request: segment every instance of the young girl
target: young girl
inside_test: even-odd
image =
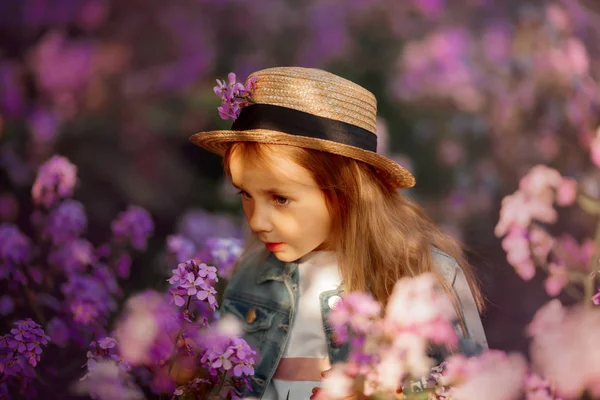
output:
[[[326,316],[346,292],[367,291],[385,306],[397,279],[432,271],[455,305],[457,331],[480,349],[488,346],[479,316],[483,300],[471,270],[458,244],[438,229],[419,208],[396,189],[412,187],[416,181],[411,173],[391,160],[376,153],[376,99],[369,91],[347,80],[322,70],[293,67],[263,69],[250,76],[245,87],[232,83],[215,90],[229,102],[225,112],[236,119],[231,130],[197,133],[190,138],[193,143],[223,156],[225,171],[234,186],[239,189],[252,240],[225,292],[221,310],[237,317],[244,327],[244,338],[260,355],[250,387],[243,395],[267,399],[307,399],[321,380],[321,372],[346,359],[349,347],[335,339]],[[228,94],[219,93],[221,89],[233,91]],[[243,101],[232,97],[236,91]],[[444,354],[431,354],[441,360]]]

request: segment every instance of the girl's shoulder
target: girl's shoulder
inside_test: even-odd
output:
[[[432,255],[433,265],[437,272],[440,273],[447,283],[451,286],[453,285],[455,281],[457,276],[462,270],[457,261],[452,257],[436,247],[432,247],[431,251]]]

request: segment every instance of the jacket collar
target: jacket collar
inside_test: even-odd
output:
[[[256,282],[259,284],[272,280],[279,281],[283,281],[285,273],[291,274],[297,265],[296,263],[287,263],[280,260],[275,257],[273,253],[269,253],[269,254],[263,265],[262,270],[257,276]]]

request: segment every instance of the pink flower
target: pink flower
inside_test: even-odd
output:
[[[555,241],[553,237],[549,235],[546,231],[534,225],[529,232],[529,238],[532,248],[533,254],[537,260],[539,260],[543,262],[547,260],[547,258],[555,243]]]
[[[353,394],[353,380],[344,371],[342,364],[339,364],[334,366],[331,370],[329,370],[322,382],[322,389],[319,395],[319,399],[338,400],[346,399]]]
[[[538,197],[548,196],[550,188],[557,188],[563,179],[559,172],[544,165],[535,165],[521,180],[519,186],[519,190],[529,196]]]
[[[476,357],[468,359],[461,355],[452,356],[448,359],[447,370],[442,381],[454,384],[450,391],[451,398],[455,400],[514,400],[519,399],[522,393],[527,369],[526,359],[518,353],[508,354],[495,350],[491,350]]]
[[[532,279],[535,275],[535,266],[531,257],[529,245],[527,238],[527,232],[523,229],[515,227],[509,231],[508,235],[502,240],[502,246],[507,254],[507,261],[512,265],[519,276],[525,281]]]
[[[531,216],[526,204],[526,198],[524,194],[518,191],[511,195],[504,197],[501,204],[500,217],[499,221],[494,230],[496,237],[503,237],[508,231],[514,225],[524,228],[528,227],[531,222]]]
[[[597,166],[600,167],[600,127],[597,132],[595,137],[590,144],[590,153],[592,162]]]
[[[557,188],[556,201],[558,205],[563,206],[567,206],[571,205],[575,202],[577,191],[577,182],[573,179],[564,177]]]
[[[451,320],[455,317],[455,311],[448,297],[440,291],[438,289],[437,281],[434,275],[430,273],[426,273],[413,278],[403,278],[397,282],[389,299],[385,314],[385,320],[399,326],[409,326],[429,323],[436,320],[441,317],[446,319]]]
[[[593,303],[596,305],[600,305],[600,289],[598,289],[598,291],[592,298]]]
[[[336,305],[335,309],[330,312],[328,319],[340,337],[340,340],[345,340],[345,326],[347,325],[355,332],[364,332],[366,328],[372,324],[373,319],[379,316],[381,312],[381,304],[374,300],[370,295],[362,293],[351,293],[346,296],[340,301]]]
[[[589,262],[594,252],[595,244],[593,240],[587,239],[580,245],[575,238],[568,234],[563,234],[558,239],[558,247],[561,251],[554,254],[565,264],[571,268],[577,268],[581,270],[588,270]]]
[[[555,263],[551,263],[548,265],[549,271],[549,275],[545,282],[545,289],[548,295],[553,297],[558,295],[561,291],[569,282],[567,273],[567,269],[564,265]]]
[[[587,389],[594,399],[600,395],[600,349],[597,345],[597,333],[600,328],[600,311],[596,309],[586,309],[580,306],[566,310],[556,298],[540,309],[527,329],[528,335],[533,338],[530,349],[533,365],[536,371],[551,380],[556,386],[557,393],[567,398],[575,398]]]
[[[554,395],[555,389],[549,380],[535,373],[529,373],[526,379],[525,384],[526,400],[562,400]]]

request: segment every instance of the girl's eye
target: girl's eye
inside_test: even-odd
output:
[[[280,196],[275,196],[274,198],[277,204],[280,205],[288,205],[290,200],[284,197]]]
[[[243,190],[239,190],[238,193],[239,194],[244,198],[250,199],[250,195],[244,191]]]

